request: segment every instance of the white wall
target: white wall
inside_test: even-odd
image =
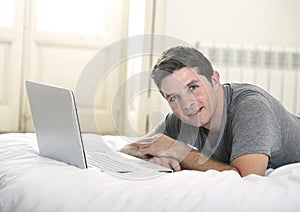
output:
[[[281,46],[300,47],[300,0],[184,0],[166,0],[165,34],[171,35],[189,42],[192,44],[200,40],[204,41],[238,43],[244,43],[260,45],[270,45]]]
[[[219,71],[221,75],[221,82],[246,82],[258,85],[266,90],[282,102],[285,107],[292,113],[300,112],[300,0],[184,0],[157,0],[157,8],[156,12],[158,16],[155,23],[156,33],[163,34],[180,39],[200,49],[211,61],[215,69]],[[170,110],[162,100],[161,105],[164,110]],[[240,65],[241,52],[244,53],[243,61]]]

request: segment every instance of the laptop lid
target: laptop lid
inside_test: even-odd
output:
[[[74,94],[70,89],[62,88],[31,81],[26,81],[26,87],[30,106],[39,149],[41,156],[52,158],[81,168],[87,168],[87,165],[83,147],[80,129],[75,102]]]

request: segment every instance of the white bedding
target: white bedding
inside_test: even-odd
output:
[[[35,134],[14,133],[16,134],[0,134],[0,212],[69,211],[168,211],[251,211],[255,210],[262,211],[300,211],[300,163],[284,166],[274,170],[269,170],[268,176],[263,177],[252,175],[242,178],[236,173],[232,171],[219,172],[211,170],[206,172],[192,171],[183,171],[145,180],[128,180],[112,176],[95,169],[82,170],[57,161],[38,156]],[[103,136],[106,143],[113,149],[117,149],[128,142],[123,138],[118,136]],[[92,138],[98,138],[95,134]]]

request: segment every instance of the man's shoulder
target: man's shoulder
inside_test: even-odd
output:
[[[257,86],[248,84],[231,84],[232,94],[230,98],[230,102],[227,107],[227,117],[230,123],[236,126],[236,124],[243,125],[250,124],[250,123],[254,126],[258,126],[258,122],[267,124],[272,127],[276,125],[278,127],[282,124],[280,120],[285,120],[290,117],[290,114],[284,107],[277,99],[273,97],[265,91]]]
[[[249,104],[264,103],[262,104],[268,105],[273,107],[275,105],[280,105],[280,103],[273,97],[267,92],[263,89],[257,86],[252,84],[242,83],[226,83],[228,84],[224,84],[224,87],[227,104],[229,109],[231,110],[240,105],[249,102]]]
[[[180,123],[182,121],[178,118],[177,117],[173,112],[169,112],[166,117],[165,120],[166,123],[172,123],[172,124],[176,123]]]
[[[270,94],[262,88],[256,85],[247,83],[227,83],[223,85],[226,89],[227,87],[232,91],[230,91],[233,98],[235,98],[242,95],[243,96],[257,95],[270,96]]]

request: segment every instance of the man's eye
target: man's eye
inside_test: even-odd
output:
[[[189,88],[190,91],[192,91],[198,88],[200,86],[196,85],[191,85]]]
[[[169,99],[170,102],[175,101],[178,99],[178,96],[171,96]]]

